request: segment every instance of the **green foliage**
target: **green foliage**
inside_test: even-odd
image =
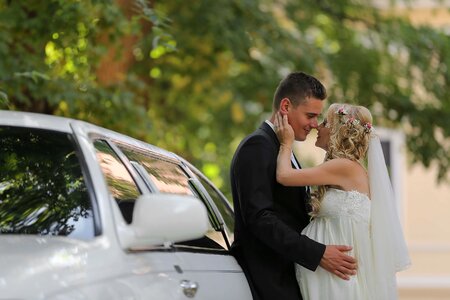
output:
[[[271,109],[271,98],[278,82],[288,71],[301,70],[317,75],[328,86],[330,102],[353,102],[368,106],[374,112],[375,124],[404,129],[413,160],[428,166],[434,163],[440,168],[439,178],[444,179],[449,168],[450,102],[449,86],[450,44],[448,33],[425,26],[414,26],[405,19],[381,13],[368,5],[368,1],[338,0],[299,1],[247,0],[149,1],[145,0],[119,1],[86,0],[0,1],[0,108],[34,111],[80,118],[128,134],[173,151],[190,160],[209,176],[228,195],[228,173],[231,157],[240,140],[257,127]],[[114,79],[106,82],[100,79],[105,73]],[[105,65],[118,66],[122,69],[104,69]]]
[[[11,109],[62,115],[79,118],[107,126],[113,125],[117,122],[129,123],[131,114],[136,120],[145,119],[145,110],[138,105],[133,105],[133,91],[120,85],[112,86],[102,86],[97,77],[97,70],[108,49],[108,44],[115,46],[119,43],[120,38],[140,30],[137,26],[137,20],[128,20],[120,8],[109,1],[67,1],[52,0],[48,1],[3,1],[0,5],[0,73],[1,107]],[[131,125],[120,130],[135,134]],[[106,113],[110,117],[103,118]]]

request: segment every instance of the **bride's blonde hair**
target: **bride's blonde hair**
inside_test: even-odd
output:
[[[337,158],[346,158],[363,164],[366,158],[372,126],[372,116],[369,110],[362,106],[334,103],[328,108],[327,115],[327,125],[330,129],[330,137],[327,150],[324,161],[326,161]],[[310,214],[313,217],[317,215],[319,210],[322,199],[328,186],[319,186],[318,191],[312,194],[311,201],[312,210]]]

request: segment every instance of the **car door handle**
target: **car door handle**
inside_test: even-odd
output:
[[[181,288],[182,286],[183,292],[188,298],[193,298],[197,292],[199,286],[197,282],[193,282],[189,280],[181,280],[180,283]]]

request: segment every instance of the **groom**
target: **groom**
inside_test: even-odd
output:
[[[299,233],[309,223],[308,190],[304,187],[284,187],[276,182],[276,162],[280,144],[273,129],[274,115],[279,111],[283,114],[287,114],[289,122],[294,129],[296,141],[304,141],[311,130],[318,127],[318,117],[321,113],[326,95],[325,87],[315,78],[302,72],[293,72],[281,81],[274,95],[271,119],[263,122],[260,128],[245,138],[238,147],[232,160],[230,173],[235,215],[235,240],[232,246],[232,251],[246,274],[254,299],[270,299],[297,300],[302,299],[296,279],[294,262],[314,271],[319,265],[325,269],[344,279],[348,279],[356,270],[356,261],[344,253],[352,248],[345,246],[327,246],[314,241]],[[293,167],[301,168],[293,154],[292,163]]]

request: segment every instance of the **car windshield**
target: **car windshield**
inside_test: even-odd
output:
[[[93,213],[80,165],[71,136],[67,134],[53,131],[3,126],[0,131],[0,233],[21,234],[54,235],[70,236],[74,238],[87,239],[94,237]]]

